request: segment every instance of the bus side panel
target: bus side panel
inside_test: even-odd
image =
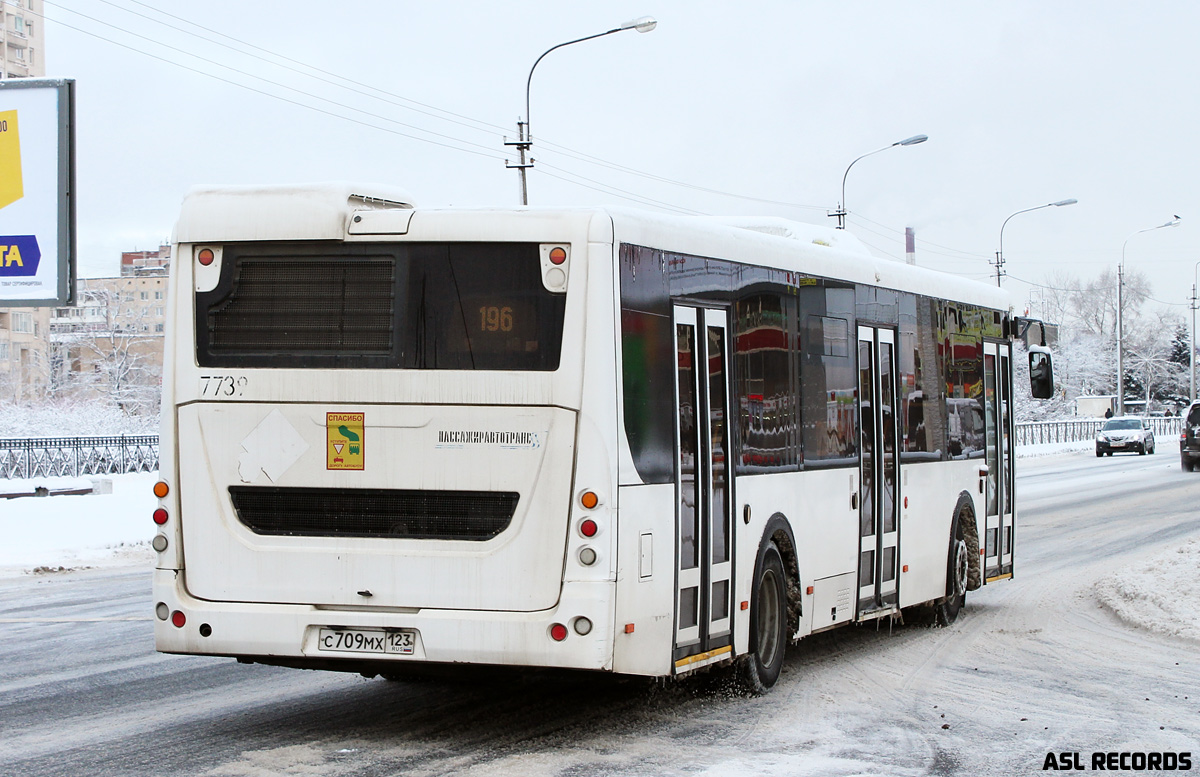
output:
[[[858,469],[845,467],[825,470],[739,477],[737,483],[738,505],[734,515],[738,518],[737,569],[737,601],[750,601],[753,593],[753,578],[760,541],[768,521],[778,513],[790,523],[795,540],[799,581],[802,591],[818,580],[857,571],[859,514],[850,501],[858,486]],[[744,652],[749,646],[749,610],[736,610],[736,644],[738,652]],[[802,603],[804,613],[797,636],[807,634],[813,596],[805,593]],[[746,506],[750,507],[751,522],[747,524],[743,521]]]
[[[900,564],[909,568],[900,575],[900,607],[906,607],[941,598],[945,592],[951,524],[959,495],[965,491],[975,499],[976,518],[980,518],[982,504],[978,490],[979,479],[978,470],[983,458],[943,462],[930,462],[901,466],[901,498],[908,498],[908,508],[902,508],[900,543]]]
[[[673,484],[621,487],[619,491],[620,517],[620,546],[618,552],[614,662],[615,672],[659,676],[671,674],[674,633],[675,567],[675,489]]]

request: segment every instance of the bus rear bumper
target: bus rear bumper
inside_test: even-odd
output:
[[[613,582],[565,582],[558,605],[550,610],[530,612],[363,608],[347,609],[309,605],[217,602],[196,599],[187,594],[183,571],[156,569],[154,574],[155,628],[155,649],[165,653],[222,656],[318,668],[337,668],[341,661],[352,672],[365,663],[384,666],[390,663],[464,663],[602,670],[613,669]],[[413,631],[412,653],[407,655],[372,650],[378,643],[368,637],[401,631]],[[323,629],[328,637],[330,631],[361,631],[367,636],[367,650],[341,650],[329,639],[321,640]],[[566,637],[558,642],[551,635],[555,623],[566,627]],[[175,626],[175,613],[182,613],[184,625]]]

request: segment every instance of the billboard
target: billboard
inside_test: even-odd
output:
[[[0,79],[0,307],[73,304],[76,256],[74,162],[74,81],[61,79]]]

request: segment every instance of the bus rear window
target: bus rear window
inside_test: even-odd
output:
[[[303,367],[554,371],[559,365],[566,295],[547,291],[543,285],[538,244],[453,243],[449,244],[374,244],[336,245],[257,244],[225,246],[219,285],[213,291],[196,293],[197,362],[204,367],[299,368]]]

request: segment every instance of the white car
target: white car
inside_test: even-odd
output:
[[[1148,421],[1138,416],[1123,416],[1108,419],[1096,436],[1096,456],[1111,455],[1115,452],[1136,451],[1141,455],[1154,453],[1154,435]]]

